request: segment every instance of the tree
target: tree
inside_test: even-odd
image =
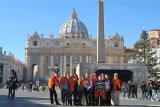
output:
[[[148,73],[150,78],[158,78],[156,79],[160,78],[158,75],[157,75],[160,70],[159,70],[158,66],[159,62],[156,61],[158,61],[158,57],[156,55],[156,48],[153,43],[152,45],[148,38],[148,34],[147,31],[143,30],[141,34],[140,39],[138,41],[134,46],[134,53],[132,57],[132,62],[136,63],[145,64],[148,66]]]

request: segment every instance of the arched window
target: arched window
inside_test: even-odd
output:
[[[118,47],[118,42],[115,42],[114,45],[114,47]]]

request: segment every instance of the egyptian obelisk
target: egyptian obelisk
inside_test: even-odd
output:
[[[103,0],[98,0],[98,19],[97,34],[97,63],[105,63],[105,51],[104,36],[104,11]]]

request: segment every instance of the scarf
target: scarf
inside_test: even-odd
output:
[[[106,80],[105,83],[105,87],[106,89],[110,89],[110,80]]]

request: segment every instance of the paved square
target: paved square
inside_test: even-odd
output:
[[[8,100],[7,96],[8,92],[8,90],[6,89],[0,89],[0,107],[51,107],[49,97],[49,92],[37,92],[35,91],[31,92],[23,91],[20,89],[16,91],[16,96],[14,100],[12,101],[13,100]],[[121,94],[120,101],[120,106],[142,106],[140,107],[145,106],[160,106],[160,101],[157,102],[153,101],[149,101],[149,98],[148,101],[145,101],[141,99],[141,93],[138,93],[138,99],[124,99]],[[61,104],[61,102],[60,93],[58,91],[58,99]],[[158,97],[159,99],[160,97],[160,93]],[[59,107],[61,107],[60,105]]]

